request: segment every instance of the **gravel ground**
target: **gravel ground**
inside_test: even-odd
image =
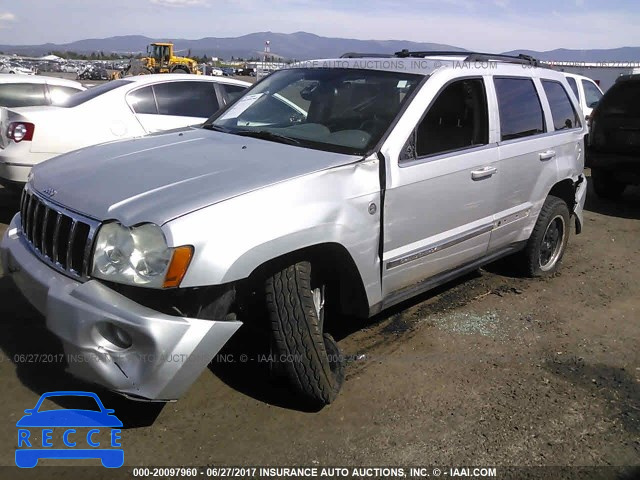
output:
[[[240,364],[214,362],[180,402],[160,406],[130,402],[104,392],[100,397],[127,425],[122,434],[126,465],[331,465],[636,466],[625,479],[640,473],[640,331],[640,189],[630,189],[618,203],[599,200],[589,188],[583,235],[572,236],[561,271],[550,279],[534,280],[513,276],[507,262],[496,264],[402,305],[371,320],[350,324],[340,336],[340,346],[351,357],[343,390],[335,403],[319,411],[302,411],[283,388],[267,383],[264,363],[255,358],[259,348],[251,334],[240,331],[225,351],[247,353],[255,360]],[[0,465],[13,465],[17,420],[45,391],[90,388],[66,376],[58,364],[16,362],[16,354],[57,352],[57,342],[43,327],[43,319],[29,307],[7,278],[0,278],[0,376],[4,390],[0,440]],[[0,191],[0,231],[5,229],[17,200]],[[102,470],[98,474],[110,479],[114,472]],[[606,469],[600,478],[611,478],[613,472]]]

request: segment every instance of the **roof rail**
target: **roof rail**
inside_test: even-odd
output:
[[[473,52],[464,60],[469,62],[488,61],[494,60],[501,61],[508,63],[512,63],[536,66],[536,67],[540,66],[540,62],[535,58],[531,56],[523,54],[520,54],[516,56],[499,54],[477,53]]]
[[[429,56],[466,56],[474,52],[462,51],[410,51],[406,49],[403,50],[395,53],[395,56],[401,58],[414,57],[419,58]]]
[[[518,56],[464,51],[410,51],[405,49],[395,53],[396,56],[402,58],[412,57],[421,58],[431,56],[461,56],[465,57],[464,61],[470,62],[487,61],[493,60],[508,63],[513,63],[530,65],[535,66],[540,66],[540,62],[536,59],[528,55],[520,54]]]
[[[371,53],[362,53],[352,52],[348,52],[343,54],[340,58],[390,58],[394,56],[393,54]]]

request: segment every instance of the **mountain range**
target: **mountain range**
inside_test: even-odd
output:
[[[462,48],[444,44],[395,40],[364,40],[324,37],[304,32],[288,34],[269,32],[259,32],[237,37],[227,38],[208,37],[195,40],[184,39],[152,38],[140,35],[120,36],[98,39],[86,39],[63,44],[48,43],[39,45],[0,45],[0,52],[34,56],[44,55],[53,51],[70,51],[87,54],[92,52],[117,53],[127,54],[145,52],[148,44],[155,41],[170,41],[174,43],[178,54],[200,56],[215,56],[226,59],[233,57],[247,58],[260,56],[266,41],[270,42],[272,53],[287,59],[305,60],[315,58],[327,58],[336,57],[346,52],[375,53],[391,53],[404,49],[423,51],[434,50],[466,51]],[[623,47],[614,49],[577,50],[559,49],[548,51],[522,50],[513,50],[505,53],[511,54],[524,53],[543,60],[594,62],[603,61],[640,61],[640,47]]]

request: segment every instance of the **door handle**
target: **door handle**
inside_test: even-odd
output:
[[[474,180],[479,180],[485,178],[491,177],[493,175],[497,173],[497,168],[488,166],[481,169],[472,171],[471,174],[471,178]]]
[[[539,157],[541,161],[544,161],[552,159],[556,156],[556,152],[552,150],[548,150],[539,154]]]

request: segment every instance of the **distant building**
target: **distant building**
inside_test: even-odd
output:
[[[619,76],[635,73],[640,73],[640,61],[635,62],[623,61],[599,62],[590,62],[544,61],[545,64],[558,71],[582,75],[592,79],[598,83],[601,89],[605,91],[613,85]]]

